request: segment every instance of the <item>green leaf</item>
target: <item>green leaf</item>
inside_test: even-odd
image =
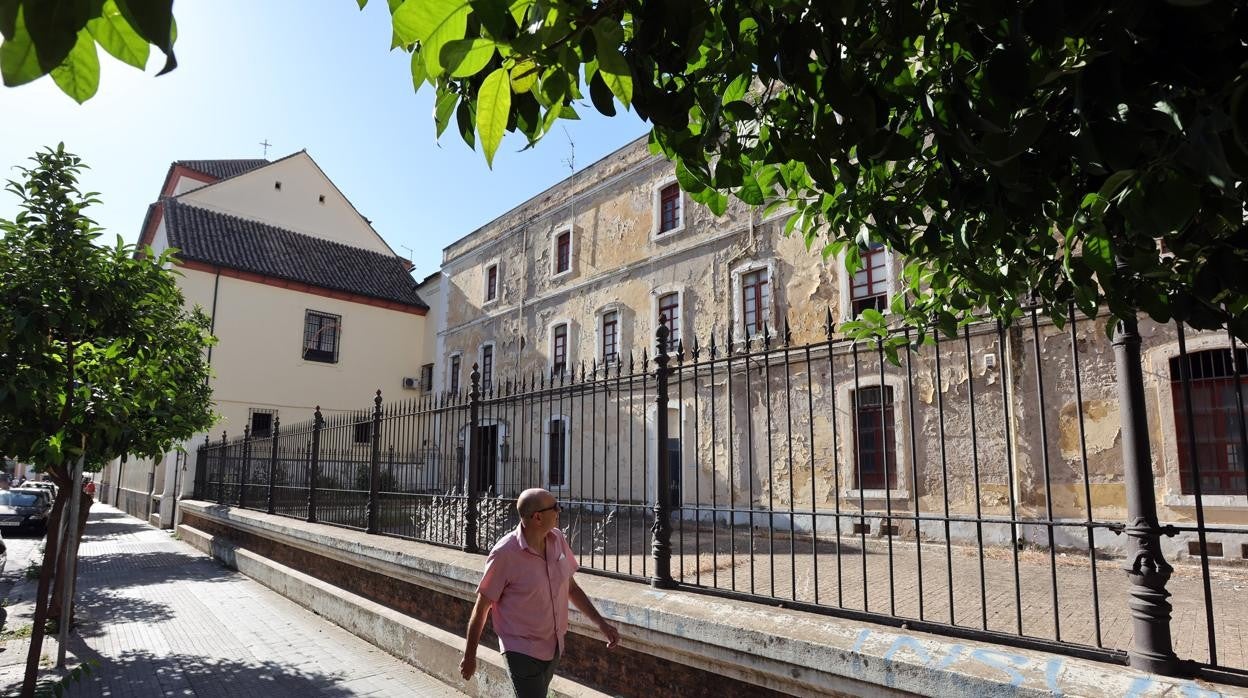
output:
[[[512,91],[517,94],[522,94],[530,91],[537,80],[538,72],[538,66],[530,59],[526,59],[516,63],[510,71],[510,76]]]
[[[461,39],[450,41],[443,45],[441,60],[452,77],[469,77],[481,71],[487,66],[494,55],[497,44],[493,40],[477,38],[478,39]]]
[[[22,9],[18,9],[13,37],[0,44],[0,73],[6,86],[12,87],[24,84],[41,77],[45,72],[39,62],[34,43],[26,29]]]
[[[435,116],[436,136],[440,137],[449,123],[450,116],[454,111],[459,99],[459,95],[453,92],[439,92],[435,105]]]
[[[1112,246],[1104,231],[1096,230],[1084,238],[1083,245],[1083,257],[1088,266],[1102,276],[1107,276],[1112,273],[1114,262]]]
[[[627,109],[630,105],[633,97],[633,81],[631,69],[620,50],[622,39],[622,29],[610,20],[604,18],[592,26],[595,42],[600,75],[613,94]]]
[[[51,71],[51,77],[61,90],[81,104],[95,95],[99,85],[100,66],[94,39],[85,28],[79,32],[78,40],[65,62]]]
[[[156,46],[166,55],[166,64],[157,75],[165,74],[176,68],[177,63],[173,48],[176,37],[176,26],[172,12],[172,0],[114,0],[123,17],[139,36]]]
[[[418,92],[424,83],[428,81],[428,76],[423,58],[419,49],[412,50],[410,67],[411,71],[414,92]]]
[[[121,14],[114,0],[105,0],[99,17],[89,20],[87,27],[92,36],[106,52],[121,61],[141,70],[145,69],[150,53],[150,44],[137,34]]]
[[[396,35],[406,44],[420,41],[429,75],[436,77],[446,73],[441,57],[441,49],[447,42],[464,39],[467,27],[467,18],[471,10],[469,0],[406,0],[393,14],[392,23]]]
[[[487,164],[492,168],[493,157],[501,141],[509,117],[511,102],[511,89],[507,71],[501,67],[488,74],[478,93],[476,122]]]

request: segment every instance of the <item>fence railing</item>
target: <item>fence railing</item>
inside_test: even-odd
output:
[[[546,487],[564,503],[562,523],[583,567],[599,573],[943,633],[985,639],[1141,666],[1161,673],[1194,673],[1242,683],[1248,661],[1238,639],[1248,626],[1239,586],[1247,578],[1229,559],[1248,552],[1247,432],[1244,428],[1245,349],[1230,337],[1150,324],[1144,352],[1134,323],[1123,323],[1111,344],[1099,324],[1077,316],[1059,326],[1034,313],[1012,327],[980,322],[890,359],[882,346],[836,338],[827,320],[819,342],[793,343],[787,321],[781,332],[673,345],[660,327],[656,353],[483,384],[474,365],[468,391],[384,403],[378,390],[371,409],[323,416],[288,427],[275,418],[270,433],[212,440],[199,449],[195,491],[199,499],[477,552],[517,525],[514,500],[526,487]],[[1173,576],[1166,557],[1181,559],[1187,571]],[[1202,629],[1172,636],[1171,627]],[[1159,525],[1158,492],[1167,526]]]

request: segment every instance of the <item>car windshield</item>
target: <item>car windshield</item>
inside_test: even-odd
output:
[[[0,505],[4,505],[16,507],[25,507],[36,506],[39,502],[40,496],[34,493],[25,493],[10,491],[0,491]]]

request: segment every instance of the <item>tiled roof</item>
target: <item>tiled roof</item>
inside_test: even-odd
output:
[[[170,246],[178,249],[180,258],[349,293],[419,308],[428,308],[416,291],[417,283],[406,270],[400,258],[314,237],[258,222],[191,206],[172,198],[163,201],[165,226]]]
[[[224,160],[182,160],[175,162],[175,164],[218,179],[232,177],[269,164],[267,159],[226,159]]]

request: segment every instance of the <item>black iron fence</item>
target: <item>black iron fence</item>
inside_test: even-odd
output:
[[[1240,588],[1248,577],[1232,558],[1248,557],[1247,431],[1243,396],[1245,349],[1226,335],[1187,336],[1183,328],[1148,325],[1142,341],[1134,323],[1123,323],[1111,343],[1100,324],[1077,316],[1060,326],[1035,314],[1010,327],[980,322],[891,359],[883,346],[836,338],[828,316],[750,338],[723,336],[687,346],[658,332],[658,353],[482,384],[474,365],[469,391],[384,403],[379,390],[371,410],[322,416],[290,427],[274,420],[271,433],[214,440],[199,448],[195,488],[198,499],[479,552],[516,524],[514,498],[528,487],[547,487],[564,503],[562,525],[583,566],[599,573],[948,634],[981,638],[1140,666],[1165,673],[1195,673],[1240,683],[1248,663],[1240,638],[1248,625]],[[793,334],[823,339],[796,343]]]

